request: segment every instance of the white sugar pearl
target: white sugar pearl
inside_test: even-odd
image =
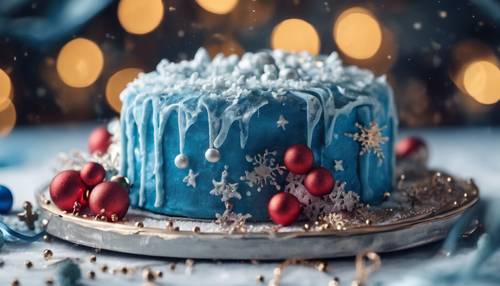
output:
[[[220,153],[217,149],[213,148],[208,148],[205,153],[205,157],[208,162],[215,163],[219,161],[220,159]]]
[[[174,162],[175,166],[180,169],[184,169],[188,167],[189,163],[189,161],[188,157],[184,154],[180,154],[176,156]]]

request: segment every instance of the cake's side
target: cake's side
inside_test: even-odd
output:
[[[345,182],[345,189],[359,194],[365,203],[375,203],[381,200],[384,192],[391,190],[394,170],[394,134],[397,128],[396,118],[391,91],[383,78],[376,78],[370,73],[353,68],[342,69],[335,55],[315,58],[305,54],[295,55],[273,52],[246,55],[240,62],[237,57],[217,58],[211,64],[205,52],[200,51],[192,62],[176,64],[162,63],[156,72],[144,75],[122,93],[123,107],[121,118],[122,132],[122,171],[133,183],[131,194],[132,205],[161,213],[200,218],[214,218],[217,213],[222,214],[227,206],[224,202],[229,199],[234,205],[234,212],[251,214],[253,220],[268,220],[267,205],[271,196],[280,190],[289,190],[297,185],[283,166],[283,153],[292,144],[307,144],[313,150],[316,163],[330,170],[338,182]]]

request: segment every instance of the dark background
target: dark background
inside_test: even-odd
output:
[[[500,1],[487,0],[409,1],[402,0],[352,1],[329,0],[325,1],[297,0],[280,1],[260,0],[241,0],[233,11],[222,16],[204,10],[194,1],[182,0],[174,1],[164,0],[164,15],[161,23],[153,32],[143,35],[134,35],[125,31],[117,17],[118,1],[102,0],[0,0],[0,66],[11,78],[14,90],[13,99],[17,115],[16,126],[94,120],[102,121],[118,115],[108,104],[104,95],[107,80],[115,71],[129,67],[136,67],[147,71],[152,70],[161,59],[178,60],[191,57],[201,45],[209,48],[210,53],[254,51],[270,47],[271,32],[278,23],[289,18],[304,19],[315,27],[321,39],[321,53],[329,53],[337,49],[331,33],[337,15],[349,7],[359,6],[369,9],[392,36],[389,48],[391,59],[383,62],[355,61],[343,56],[347,62],[367,67],[379,74],[386,73],[394,89],[402,126],[495,125],[500,124],[500,104],[481,104],[458,88],[453,80],[465,61],[488,55],[496,58],[500,50],[500,35],[498,27],[500,20]],[[98,44],[104,55],[104,68],[97,81],[87,88],[75,88],[65,85],[58,76],[55,65],[58,53],[67,42],[76,37],[84,37]],[[74,11],[68,15],[68,8],[78,4]]]

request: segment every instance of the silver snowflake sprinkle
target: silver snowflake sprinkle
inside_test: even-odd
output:
[[[290,122],[282,115],[280,115],[278,120],[277,122],[277,126],[278,128],[282,128],[282,130],[286,130],[286,127],[285,126]]]
[[[285,191],[290,193],[296,197],[303,205],[309,205],[321,198],[311,196],[303,184],[303,181],[306,175],[300,175],[289,173],[286,178]]]
[[[352,212],[359,203],[360,202],[360,198],[358,194],[354,192],[350,191],[345,191],[345,187],[346,183],[344,182],[337,182],[334,189],[330,194],[325,197],[328,205],[325,210],[329,212],[334,212],[345,211]]]
[[[382,131],[387,127],[379,127],[376,122],[372,122],[368,128],[363,126],[359,123],[355,123],[355,125],[359,130],[359,132],[351,134],[352,133],[345,133],[345,136],[349,137],[361,144],[361,150],[359,154],[362,155],[366,153],[372,152],[376,155],[379,160],[379,164],[383,163],[384,157],[382,150],[381,145],[387,142],[389,138],[385,136],[382,136]]]
[[[251,214],[246,214],[236,213],[232,211],[232,205],[229,203],[225,203],[226,208],[223,214],[216,213],[216,218],[215,223],[219,225],[230,234],[231,234],[237,231],[239,232],[243,232],[247,229],[245,225],[247,219],[251,218]]]
[[[221,196],[221,201],[223,202],[227,202],[232,198],[242,199],[241,198],[241,194],[237,191],[239,183],[234,183],[232,184],[228,182],[228,168],[226,165],[224,169],[222,172],[220,181],[212,180],[213,185],[214,187],[210,192],[211,195],[217,196]]]
[[[343,162],[343,160],[334,160],[334,170],[338,172],[340,171],[344,171]]]
[[[266,149],[263,154],[259,154],[253,157],[248,155],[246,156],[246,160],[253,165],[253,169],[251,172],[245,171],[245,176],[241,176],[240,179],[246,182],[248,186],[253,187],[257,187],[257,191],[259,192],[266,186],[273,186],[276,190],[280,190],[281,187],[277,181],[277,177],[283,174],[285,167],[278,164],[275,157],[277,153],[276,151],[270,152]]]
[[[190,186],[194,188],[196,188],[196,179],[199,174],[200,173],[193,173],[195,172],[191,169],[190,169],[187,176],[183,178],[183,182],[189,187]]]

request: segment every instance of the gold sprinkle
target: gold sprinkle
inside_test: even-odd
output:
[[[305,231],[309,231],[310,229],[310,225],[309,224],[305,224],[304,223],[303,228]]]
[[[372,223],[373,222],[369,219],[366,219],[365,222],[366,225],[371,225]]]
[[[334,279],[329,282],[328,286],[340,286],[340,282],[338,277],[334,277]]]
[[[18,279],[14,279],[11,283],[11,286],[19,286],[20,284],[20,283]]]
[[[90,256],[89,260],[91,263],[95,263],[97,259],[96,255],[91,255],[93,256]]]
[[[96,273],[94,271],[90,271],[87,273],[87,277],[92,280],[94,280],[96,276]]]
[[[327,263],[325,262],[319,262],[316,267],[317,270],[321,272],[325,272],[327,268]]]
[[[123,274],[127,274],[128,272],[128,268],[127,267],[123,267],[122,266],[121,271]]]
[[[163,272],[161,271],[156,271],[156,276],[160,278],[163,277]]]
[[[54,284],[54,280],[52,278],[48,278],[47,280],[46,278],[45,284],[48,285],[53,285]]]
[[[43,227],[47,227],[47,226],[49,222],[47,219],[43,219],[41,222],[41,223]]]
[[[175,271],[176,267],[176,263],[171,263],[169,264],[169,268],[171,271]]]
[[[31,261],[27,260],[25,263],[25,267],[29,269],[33,267],[33,263]]]
[[[112,214],[111,217],[111,221],[113,222],[117,222],[118,221],[118,217],[117,214]]]
[[[265,279],[264,276],[260,274],[260,276],[259,274],[256,278],[257,282],[262,283],[266,280]]]
[[[43,256],[45,260],[49,260],[51,257],[52,259],[53,253],[50,249],[45,249],[43,252]]]
[[[143,272],[143,278],[146,280],[151,282],[155,280],[155,276],[153,272],[149,269],[144,269]]]
[[[47,199],[45,199],[44,202],[46,205],[50,205],[51,201]]]
[[[143,222],[137,222],[136,221],[135,226],[139,228],[143,228],[144,226]]]
[[[464,193],[464,198],[467,198],[468,196],[468,194],[466,193]]]
[[[51,237],[49,235],[45,234],[43,237],[43,240],[46,242],[50,242],[51,241]]]
[[[176,232],[177,232],[181,229],[177,226],[175,227],[174,227],[173,231]]]
[[[281,274],[281,269],[277,267],[278,268],[274,268],[273,273],[275,276],[280,276]]]
[[[199,226],[195,226],[192,231],[195,233],[199,233],[200,231],[200,227]]]
[[[166,224],[166,229],[170,230],[171,229],[175,226],[174,225],[173,221],[167,221]]]
[[[101,268],[102,273],[103,272],[107,272],[108,270],[108,266],[106,265],[102,265]]]
[[[186,267],[192,267],[194,264],[194,260],[192,259],[186,259],[185,263]]]
[[[456,202],[455,200],[453,203],[454,206],[457,206],[458,204],[457,200]]]
[[[384,199],[388,199],[391,195],[391,193],[389,192],[384,192],[383,197],[384,195]]]

